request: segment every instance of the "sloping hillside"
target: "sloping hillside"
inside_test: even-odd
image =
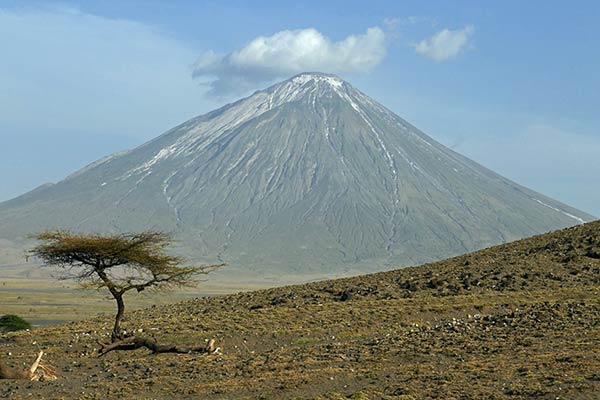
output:
[[[600,254],[600,221],[590,223],[422,266],[364,276],[191,301],[132,312],[125,324],[132,330],[155,337],[158,341],[195,344],[214,337],[222,350],[221,355],[167,354],[152,355],[146,350],[110,353],[101,358],[96,357],[97,340],[106,340],[112,324],[108,317],[8,335],[2,339],[2,360],[13,365],[31,361],[39,347],[48,352],[47,359],[57,365],[61,378],[52,382],[32,382],[0,381],[0,395],[12,398],[71,398],[110,399],[114,398],[307,399],[414,399],[429,398],[452,399],[510,398],[553,399],[594,399],[600,390]]]

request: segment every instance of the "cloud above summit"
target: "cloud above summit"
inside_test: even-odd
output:
[[[243,47],[226,54],[218,54],[210,50],[202,55],[193,66],[193,76],[205,82],[209,87],[209,93],[216,96],[221,96],[240,93],[254,88],[259,84],[307,71],[317,71],[333,73],[356,72],[366,72],[378,65],[386,57],[386,34],[378,27],[371,27],[363,34],[351,35],[339,41],[333,41],[314,28],[295,30],[283,30],[272,35],[256,37]]]
[[[441,62],[456,56],[462,52],[467,46],[470,38],[474,32],[474,28],[471,26],[464,27],[466,28],[454,30],[444,29],[427,39],[421,41],[413,45],[416,53],[437,62]]]

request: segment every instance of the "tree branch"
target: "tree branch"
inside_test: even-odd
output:
[[[101,346],[99,353],[99,357],[103,356],[111,351],[118,350],[126,351],[133,350],[144,347],[150,350],[155,354],[162,353],[179,353],[183,354],[192,353],[216,354],[221,350],[217,347],[215,347],[215,340],[211,339],[208,343],[196,346],[186,347],[188,346],[180,346],[172,344],[163,345],[159,344],[154,340],[146,337],[133,336],[108,344],[98,342]]]

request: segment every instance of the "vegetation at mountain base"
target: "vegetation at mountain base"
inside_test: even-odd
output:
[[[32,325],[27,321],[17,315],[11,314],[7,314],[0,317],[0,331],[15,331],[22,330],[31,329]]]
[[[162,232],[152,231],[129,234],[98,235],[94,234],[77,234],[61,230],[44,232],[34,236],[42,242],[29,251],[31,255],[43,261],[47,266],[58,267],[64,271],[61,279],[77,279],[84,288],[100,290],[107,289],[117,303],[117,311],[111,337],[113,341],[123,339],[123,333],[120,326],[125,311],[124,294],[134,290],[139,293],[147,289],[165,289],[188,286],[196,284],[194,277],[199,274],[206,274],[222,265],[181,266],[186,260],[180,257],[167,255],[165,248],[171,243],[170,235]]]
[[[103,317],[24,332],[5,333],[0,340],[5,361],[14,365],[29,364],[31,351],[39,346],[47,352],[47,359],[57,367],[59,379],[48,382],[0,381],[0,395],[13,399],[37,398],[134,399],[404,399],[595,399],[600,389],[600,254],[600,221],[590,223],[434,263],[388,272],[210,298],[200,298],[167,306],[159,306],[128,313],[123,323],[141,335],[150,335],[160,341],[192,346],[213,338],[222,352],[214,354],[154,354],[146,349],[110,353],[98,358],[99,342],[111,336],[111,318]]]

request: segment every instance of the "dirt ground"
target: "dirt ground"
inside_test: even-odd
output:
[[[151,336],[161,343],[200,344],[214,337],[221,350],[219,354],[152,354],[149,350],[115,351],[98,358],[99,341],[109,341],[112,319],[108,316],[0,336],[0,361],[12,366],[30,365],[40,348],[47,352],[45,359],[57,368],[59,380],[44,382],[0,380],[0,397],[15,399],[398,399],[600,399],[600,221],[427,265],[371,275],[208,298],[198,298],[171,305],[157,306],[129,312],[123,325],[133,334]]]

